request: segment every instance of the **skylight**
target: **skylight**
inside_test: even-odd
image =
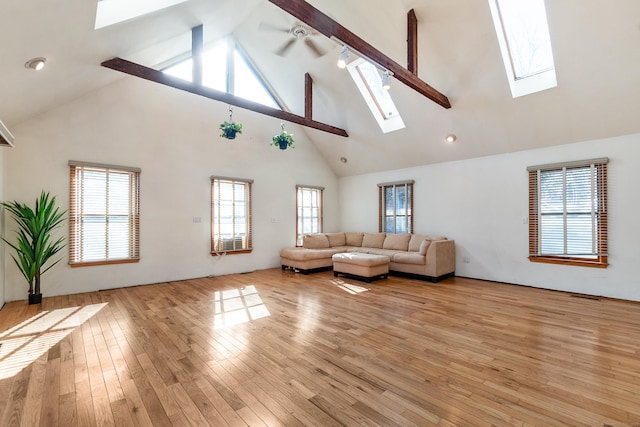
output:
[[[282,109],[275,97],[267,87],[264,79],[250,63],[247,58],[237,47],[233,41],[224,39],[202,53],[203,70],[203,86],[231,94],[278,109]],[[164,68],[163,72],[187,81],[192,81],[193,60],[189,58]]]
[[[347,65],[349,72],[375,119],[384,133],[391,132],[405,127],[404,123],[388,91],[382,88],[382,78],[380,72],[376,66],[365,59],[360,58]]]
[[[188,0],[98,0],[97,5],[96,19],[94,28],[98,29],[150,13],[181,3]]]
[[[518,97],[558,86],[557,85],[550,38],[545,9],[544,0],[489,0],[491,10],[505,67],[513,97]]]

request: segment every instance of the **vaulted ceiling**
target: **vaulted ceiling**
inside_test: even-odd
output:
[[[348,138],[293,125],[289,128],[311,140],[339,177],[496,154],[640,132],[640,3],[636,0],[574,0],[548,1],[546,5],[558,82],[557,88],[514,99],[510,93],[487,0],[366,0],[317,0],[309,2],[401,65],[407,63],[407,10],[414,9],[419,22],[419,77],[447,96],[453,108],[445,109],[393,79],[391,93],[406,125],[405,129],[383,135],[347,72],[334,66],[341,46],[322,36],[314,36],[314,42],[329,53],[317,58],[297,42],[284,57],[273,53],[286,42],[286,34],[265,30],[265,26],[292,27],[297,21],[266,0],[191,0],[155,13],[94,31],[96,2],[77,0],[4,0],[0,17],[0,119],[10,128],[46,111],[123,78],[135,78],[101,67],[99,63],[117,56],[153,67],[190,48],[190,28],[203,23],[205,43],[232,34],[294,114],[304,115],[304,74],[308,72],[314,79],[314,119],[348,130]],[[28,58],[46,56],[48,66],[39,73],[23,67]],[[459,138],[455,144],[447,144],[443,138],[452,132]]]

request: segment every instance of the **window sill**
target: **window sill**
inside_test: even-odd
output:
[[[108,260],[99,261],[83,262],[69,262],[70,267],[74,268],[79,267],[97,266],[102,265],[120,264],[133,263],[139,263],[139,258],[134,259],[130,259]]]
[[[569,257],[541,256],[529,256],[529,260],[532,262],[569,265],[576,266],[596,268],[607,268],[608,264],[608,258],[604,256],[594,259],[573,258]]]
[[[251,253],[253,249],[249,249],[245,250],[241,250],[225,251],[216,252],[212,251],[211,254],[213,256],[232,255],[239,254],[244,254]]]

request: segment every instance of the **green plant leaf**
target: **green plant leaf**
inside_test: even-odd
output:
[[[64,247],[64,237],[60,237],[53,241],[53,232],[61,226],[65,220],[66,211],[62,211],[56,204],[56,198],[50,196],[48,192],[42,191],[35,204],[35,211],[26,205],[16,201],[0,203],[11,215],[17,225],[16,234],[17,238],[15,243],[9,242],[6,238],[1,239],[16,252],[12,257],[19,270],[29,285],[29,292],[32,293],[35,279],[36,292],[39,292],[39,277],[62,259],[52,260]],[[47,262],[51,263],[45,268]]]

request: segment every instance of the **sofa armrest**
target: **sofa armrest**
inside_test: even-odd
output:
[[[443,275],[455,272],[455,240],[439,240],[437,241],[433,241],[429,247],[426,254],[426,266],[431,275],[435,277],[439,277]]]

